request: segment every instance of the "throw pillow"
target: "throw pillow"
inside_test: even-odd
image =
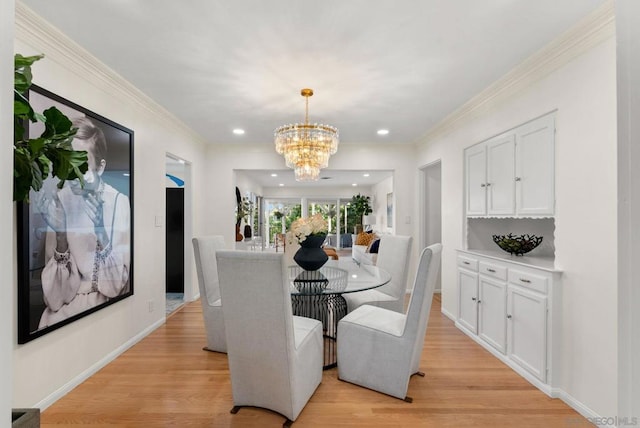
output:
[[[362,245],[369,246],[370,243],[378,237],[376,235],[372,233],[373,234],[363,233],[365,232],[358,234],[356,238],[356,245]]]
[[[378,253],[379,250],[380,238],[373,240],[369,247],[368,252],[371,253]]]

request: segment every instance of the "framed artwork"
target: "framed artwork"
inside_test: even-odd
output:
[[[387,194],[387,206],[386,204],[387,212],[387,227],[392,229],[393,225],[393,193],[391,192]]]
[[[30,191],[28,203],[18,203],[18,343],[23,344],[133,295],[133,151],[134,135],[133,131],[33,84],[28,94],[30,103],[38,113],[54,105],[70,119],[78,130],[72,142],[73,149],[87,151],[89,168],[84,177],[84,186],[77,180],[65,182],[63,188],[58,188],[58,180],[49,176],[39,192]],[[37,136],[42,133],[44,125],[28,123],[27,133]]]

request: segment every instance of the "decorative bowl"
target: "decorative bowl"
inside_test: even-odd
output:
[[[493,241],[503,250],[509,253],[517,255],[522,255],[531,251],[537,247],[542,241],[544,237],[527,234],[515,236],[511,233],[505,236],[503,235],[493,235]]]

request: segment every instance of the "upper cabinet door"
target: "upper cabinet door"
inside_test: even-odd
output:
[[[487,215],[515,215],[515,164],[514,160],[515,144],[514,134],[497,137],[487,142],[487,181],[486,185],[487,191]]]
[[[465,150],[466,194],[466,212],[468,216],[475,216],[486,215],[486,145],[476,145]]]
[[[554,159],[555,143],[555,115],[549,115],[524,125],[516,129],[516,144],[515,157],[516,161],[515,174],[515,181],[517,189],[516,210],[518,215],[550,216],[554,215],[555,207],[554,176],[555,172]]]

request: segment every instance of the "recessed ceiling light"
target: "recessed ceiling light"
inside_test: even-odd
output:
[[[389,130],[385,129],[381,129],[377,131],[377,134],[380,135],[387,135],[389,134]]]
[[[185,164],[185,160],[181,159],[178,159],[178,162],[181,164]]]
[[[352,186],[355,187],[357,186],[357,183],[353,183]]]
[[[282,183],[280,183],[279,186],[282,187],[285,185]]]
[[[279,175],[275,173],[273,173],[272,172],[271,177],[276,177]]]
[[[369,173],[365,173],[364,172],[363,177],[368,177],[371,175]]]
[[[237,129],[233,129],[233,133],[236,135],[241,135],[245,134],[245,131],[243,129],[235,128]]]

